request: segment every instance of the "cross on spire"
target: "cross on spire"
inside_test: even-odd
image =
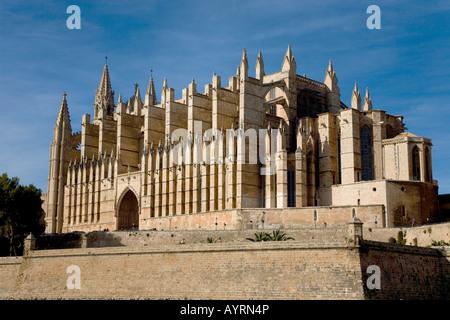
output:
[[[105,64],[107,64],[107,61],[108,57],[106,55],[105,57]]]

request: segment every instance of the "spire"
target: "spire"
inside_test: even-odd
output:
[[[108,93],[112,92],[109,73],[108,66],[106,63],[105,63],[101,79],[97,92],[103,95],[105,95]]]
[[[145,98],[144,106],[155,105],[157,104],[156,92],[155,90],[154,83],[152,75],[151,75],[146,93]]]
[[[355,82],[354,90],[353,91],[351,101],[351,108],[358,110],[361,110],[361,99],[359,90],[357,86],[357,83]]]
[[[57,136],[63,137],[61,130],[67,130],[67,132],[65,132],[65,138],[70,138],[72,131],[70,122],[70,118],[66,96],[67,96],[66,92],[64,92],[63,97],[60,108],[55,125],[55,130],[54,137],[56,140]]]
[[[102,108],[106,110],[105,114],[112,115],[114,108],[114,92],[112,91],[109,73],[108,66],[106,62],[105,63],[103,71],[98,89],[96,91],[94,107],[95,105],[95,113],[94,117],[99,117],[98,109]]]
[[[371,111],[372,109],[372,105],[371,98],[370,96],[368,86],[366,89],[366,93],[364,101],[363,110],[366,111]]]
[[[66,98],[67,95],[65,91],[63,94],[63,98],[61,104],[57,119],[56,124],[62,124],[63,121],[65,121],[68,123],[70,123],[68,106]]]
[[[288,48],[283,61],[282,67],[282,71],[289,71],[289,75],[291,76],[295,76],[296,74],[296,64],[294,56],[291,49],[290,45],[288,45]]]
[[[256,68],[256,78],[260,80],[262,82],[265,72],[264,74],[264,65],[263,61],[262,54],[263,53],[259,52],[257,57]]]

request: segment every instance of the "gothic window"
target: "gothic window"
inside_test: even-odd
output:
[[[288,181],[288,207],[295,207],[295,172],[294,167],[290,166],[288,170],[288,175],[287,177]]]
[[[420,152],[418,147],[416,146],[415,145],[412,151],[412,162],[413,176],[413,180],[415,180],[416,181],[421,179],[420,172]]]
[[[431,160],[429,148],[427,148],[429,147],[425,148],[425,166],[426,182],[431,182]]]
[[[361,131],[361,154],[362,176],[362,180],[366,181],[367,180],[372,180],[373,178],[372,152],[372,143],[371,130],[366,124]]]

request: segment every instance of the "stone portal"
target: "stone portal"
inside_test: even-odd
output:
[[[118,221],[117,230],[139,230],[139,210],[138,201],[134,193],[130,190],[129,190],[124,196],[119,206],[118,215]]]

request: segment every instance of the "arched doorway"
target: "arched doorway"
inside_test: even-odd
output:
[[[117,230],[139,230],[139,210],[138,201],[134,193],[130,190],[129,190],[124,196],[119,206],[118,213],[118,223]]]

